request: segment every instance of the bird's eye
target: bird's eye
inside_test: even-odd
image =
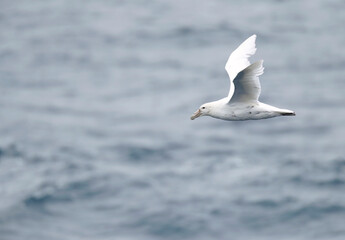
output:
[[[202,107],[202,109],[205,109],[205,107]]]

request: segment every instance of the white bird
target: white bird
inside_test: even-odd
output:
[[[261,90],[259,76],[263,74],[263,60],[250,64],[248,58],[256,53],[256,48],[255,43],[256,35],[252,35],[239,46],[236,50],[232,52],[225,66],[225,67],[230,79],[230,88],[228,96],[222,99],[204,104],[191,116],[191,120],[201,116],[209,116],[220,119],[232,121],[247,120],[256,120],[270,118],[280,116],[294,116],[296,112],[286,109],[282,109],[262,103],[258,100]]]

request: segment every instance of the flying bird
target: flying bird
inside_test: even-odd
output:
[[[219,100],[203,104],[199,108],[191,117],[191,121],[201,116],[208,116],[224,120],[232,121],[249,120],[255,120],[271,118],[281,116],[295,116],[295,112],[287,109],[281,109],[258,101],[261,91],[259,76],[264,73],[263,60],[258,61],[252,64],[251,65],[248,59],[256,53],[256,44],[255,46],[256,35],[252,35],[239,46],[236,50],[232,52],[225,66],[225,67],[230,79],[230,88],[228,96]]]

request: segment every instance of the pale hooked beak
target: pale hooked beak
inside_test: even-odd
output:
[[[193,120],[199,117],[199,115],[200,117],[202,113],[200,109],[199,109],[191,116],[191,120]]]

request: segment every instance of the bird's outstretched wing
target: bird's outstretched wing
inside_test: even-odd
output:
[[[243,70],[239,72],[233,81],[234,88],[234,92],[229,102],[229,103],[238,102],[246,102],[257,101],[259,97],[261,90],[260,82],[258,77],[263,74],[264,70],[263,63],[263,59],[254,63],[247,67]]]
[[[229,76],[230,80],[230,88],[228,98],[231,98],[234,92],[234,87],[233,82],[238,73],[250,65],[248,58],[256,53],[255,39],[256,41],[256,35],[254,34],[242,43],[236,50],[232,52],[225,66],[225,70],[226,70]]]

